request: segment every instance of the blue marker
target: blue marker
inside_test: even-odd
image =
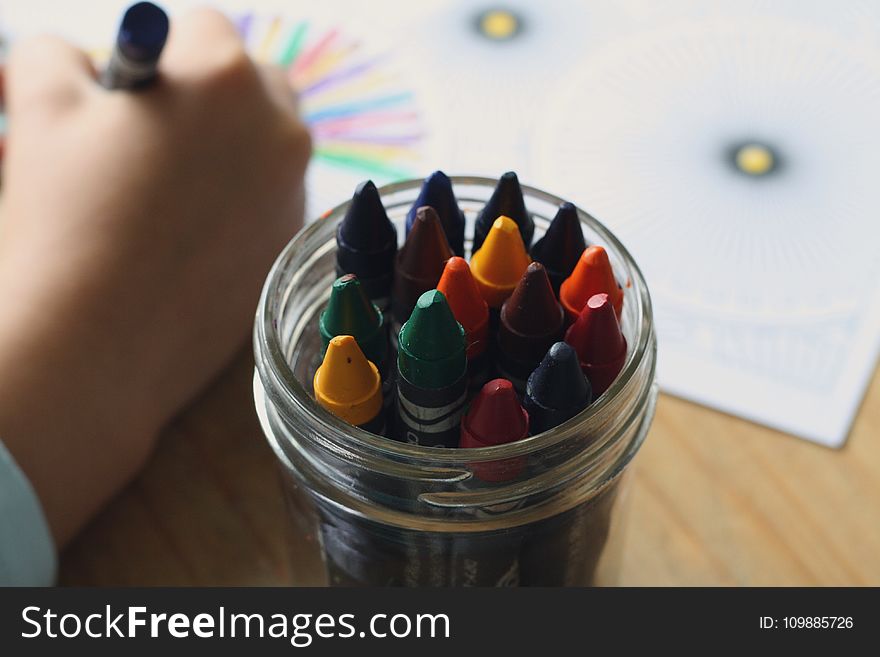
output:
[[[148,85],[156,78],[158,61],[166,40],[169,28],[169,21],[165,11],[150,2],[139,2],[128,8],[123,16],[109,64],[103,75],[102,84],[109,89],[137,89]]]

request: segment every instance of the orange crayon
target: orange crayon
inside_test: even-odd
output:
[[[382,434],[384,430],[383,400],[380,375],[375,364],[367,360],[353,336],[345,335],[333,337],[329,342],[323,362],[316,372],[313,381],[315,399],[324,408],[342,420],[377,434]]]
[[[487,352],[489,328],[489,311],[466,261],[460,257],[453,257],[447,261],[437,289],[444,294],[456,320],[462,325],[466,335],[469,384],[472,390],[480,388],[489,379],[489,360]]]
[[[504,302],[511,294],[531,261],[527,253],[517,224],[510,218],[502,215],[495,220],[481,248],[472,256],[470,266],[474,279],[483,298],[496,316]]]
[[[442,275],[437,287],[445,296],[456,320],[461,324],[466,333],[468,359],[475,357],[485,352],[488,341],[488,307],[479,290],[467,262],[463,258],[455,256],[447,261]]]
[[[569,325],[576,320],[589,299],[594,295],[604,293],[608,295],[616,314],[619,320],[621,315],[623,302],[623,291],[619,288],[614,276],[607,253],[603,247],[594,245],[586,248],[578,261],[572,274],[562,283],[559,293],[559,300],[565,311]]]

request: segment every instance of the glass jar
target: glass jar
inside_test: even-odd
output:
[[[625,295],[621,324],[629,346],[624,368],[612,386],[579,415],[551,430],[511,444],[475,449],[442,449],[400,443],[348,425],[319,407],[312,398],[312,377],[319,363],[321,341],[316,325],[335,276],[335,231],[348,206],[345,202],[302,230],[280,254],[265,283],[255,322],[255,401],[263,430],[279,461],[289,511],[293,585],[503,586],[507,585],[576,586],[612,584],[617,576],[629,465],[643,442],[653,417],[657,393],[655,378],[656,342],[649,295],[643,276],[627,251],[609,230],[585,212],[579,211],[587,243],[604,245]],[[472,235],[474,217],[493,192],[496,180],[476,177],[453,177],[455,193],[468,221],[467,235]],[[379,191],[402,241],[406,213],[417,197],[422,180],[390,184]],[[535,218],[537,241],[563,199],[523,185],[526,205]],[[506,468],[511,476],[502,482],[481,480],[479,468]]]

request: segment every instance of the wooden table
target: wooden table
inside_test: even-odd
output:
[[[846,447],[835,452],[669,396],[661,397],[653,427],[637,463],[621,583],[631,585],[880,585],[880,373],[876,374]],[[251,400],[253,361],[245,350],[216,383],[167,430],[149,466],[62,555],[60,581],[69,585],[272,585],[288,583],[284,509],[272,455],[258,427]]]

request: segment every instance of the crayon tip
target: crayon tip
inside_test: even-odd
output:
[[[450,179],[441,171],[436,171],[425,179],[416,202],[409,210],[406,221],[407,234],[411,229],[419,207],[426,206],[432,207],[437,213],[451,249],[457,256],[462,256],[464,251],[465,216],[458,205]]]
[[[457,256],[449,259],[446,263],[443,273],[437,286],[437,290],[444,294],[456,320],[462,325],[467,337],[467,354],[470,359],[485,351],[488,339],[488,306],[482,297],[465,259]]]
[[[536,262],[529,264],[513,292],[503,305],[501,312],[501,318],[506,327],[518,334],[528,336],[544,335],[561,331],[565,315],[554,294],[544,266]],[[544,354],[546,347],[540,351]]]
[[[338,232],[340,239],[352,248],[362,251],[377,251],[387,248],[388,244],[392,242],[396,246],[397,237],[396,230],[389,219],[376,187],[370,179],[358,185],[353,195],[351,202],[339,227]]]
[[[529,430],[529,416],[519,403],[515,389],[511,382],[505,379],[494,379],[485,384],[470,406],[467,413],[462,419],[462,429],[460,446],[464,448],[485,447],[504,444],[525,438]]]
[[[607,294],[619,319],[622,310],[623,298],[623,292],[618,286],[613,273],[607,253],[603,247],[595,245],[584,250],[577,263],[572,273],[562,284],[560,288],[559,299],[570,321],[575,321],[589,298],[596,294],[603,293]]]
[[[366,359],[352,335],[336,336],[330,340],[322,363],[315,374],[313,382],[316,401],[323,407],[338,417],[354,425],[363,425],[374,419],[381,412],[383,402],[380,376],[376,366]]]
[[[384,319],[380,310],[370,301],[356,276],[352,274],[347,274],[335,280],[332,286],[328,305],[319,318],[319,329],[325,349],[335,335],[350,335],[354,337],[367,358],[379,367],[384,363],[387,351],[387,342],[384,327]]]
[[[436,211],[427,205],[418,208],[410,231],[403,245],[397,254],[392,297],[392,309],[396,320],[401,323],[407,320],[419,296],[425,292],[436,287],[442,274],[446,261],[453,256]]]
[[[491,308],[499,308],[513,291],[529,264],[530,260],[517,226],[513,220],[506,216],[499,216],[494,222],[481,249],[471,257],[471,271],[484,299]]]
[[[544,358],[528,379],[523,403],[531,417],[531,430],[533,435],[550,429],[573,417],[589,405],[592,395],[590,384],[581,369],[577,355],[573,348],[564,342],[557,342],[551,346]]]
[[[534,222],[526,208],[521,187],[516,172],[508,171],[501,176],[491,197],[476,218],[472,253],[476,253],[482,246],[496,218],[502,215],[509,217],[516,223],[526,248],[531,245],[534,232]]]
[[[577,353],[583,370],[591,382],[594,395],[598,397],[608,388],[622,368],[627,353],[627,344],[608,294],[602,293],[590,297],[575,322],[566,332],[565,341],[573,347]]]
[[[439,280],[446,262],[453,254],[449,246],[436,211],[432,207],[424,206],[418,209],[411,229],[404,244],[398,253],[398,268],[402,270],[414,278],[427,281],[433,281],[432,288]]]
[[[415,385],[425,388],[438,388],[450,385],[462,377],[466,368],[466,342],[464,330],[456,320],[442,292],[435,289],[423,293],[419,298],[410,317],[402,327],[399,335],[398,366],[401,375]]]
[[[551,275],[551,280],[558,277],[558,282],[554,282],[554,288],[557,293],[560,283],[571,274],[586,247],[583,231],[576,207],[571,202],[563,202],[559,207],[545,234],[532,246],[531,255],[533,259],[543,264]]]

